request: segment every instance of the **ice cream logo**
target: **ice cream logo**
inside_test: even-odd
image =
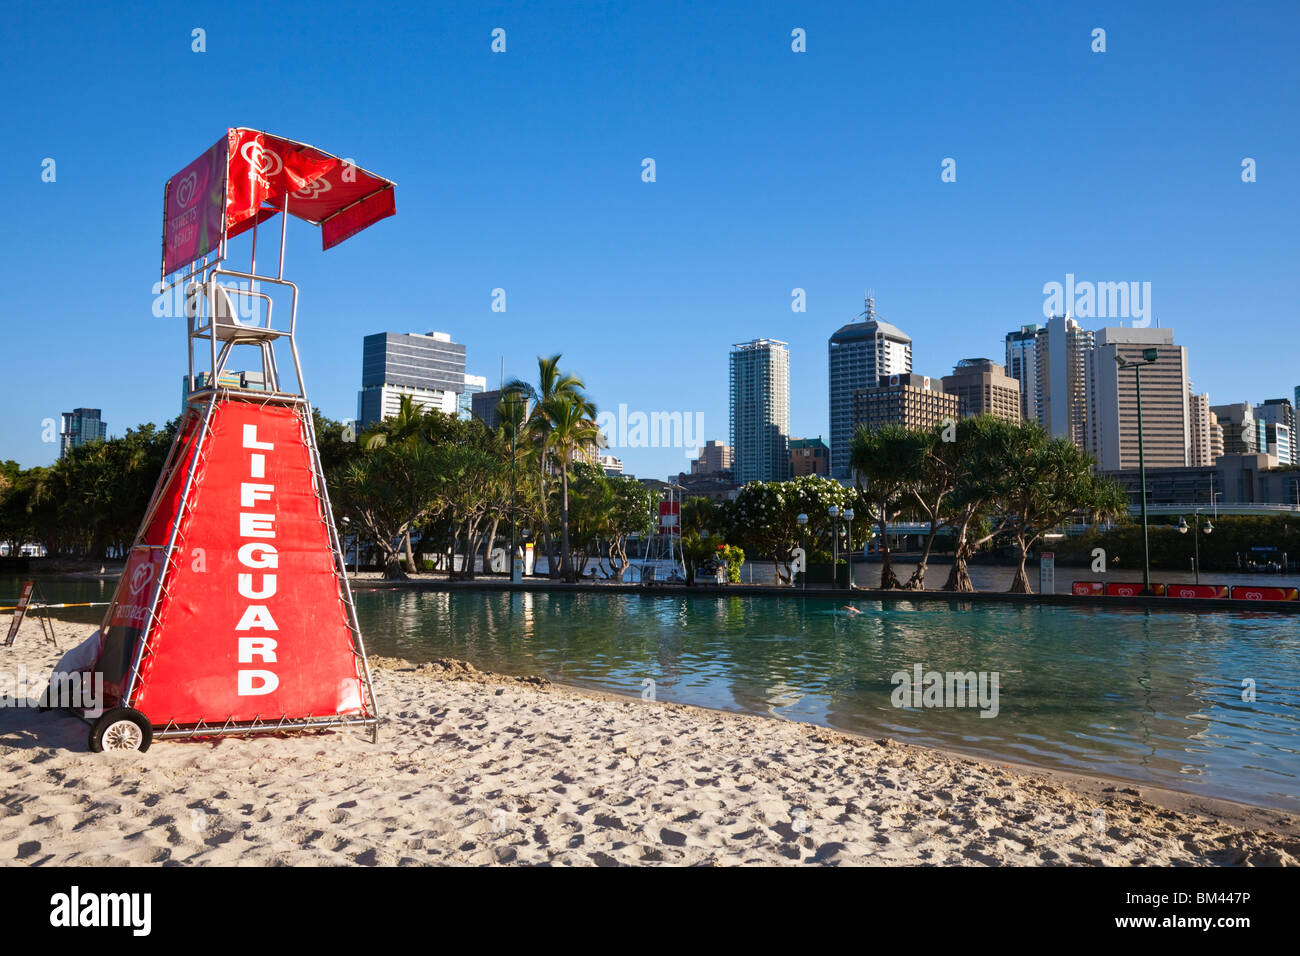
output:
[[[186,208],[193,202],[197,195],[197,171],[192,171],[182,179],[177,188],[177,202],[181,208]]]
[[[144,588],[152,579],[154,573],[154,569],[152,563],[141,563],[134,568],[131,574],[129,585],[132,596],[138,596]]]
[[[241,147],[240,154],[244,160],[248,162],[258,176],[268,180],[280,173],[283,168],[283,164],[279,156],[274,151],[267,149],[257,140],[250,140]]]
[[[308,200],[314,199],[323,194],[331,190],[331,184],[326,180],[322,178],[308,184],[293,194],[293,197]]]

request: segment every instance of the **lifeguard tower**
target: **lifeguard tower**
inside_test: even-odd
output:
[[[146,750],[152,740],[359,727],[377,735],[378,717],[366,654],[323,474],[296,341],[299,288],[284,275],[288,215],[320,227],[323,249],[329,249],[395,212],[394,184],[313,146],[238,127],[166,182],[162,258],[162,294],[181,292],[188,342],[188,394],[185,412],[103,625],[96,671],[102,673],[106,710],[92,725],[90,748]],[[259,225],[281,215],[276,243],[259,272]],[[231,267],[231,240],[250,232],[247,272]]]

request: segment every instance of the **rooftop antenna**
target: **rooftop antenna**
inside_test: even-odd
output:
[[[864,318],[865,321],[869,322],[877,320],[878,316],[874,308],[874,290],[868,290],[865,300],[865,308],[864,312],[859,314],[859,317]]]

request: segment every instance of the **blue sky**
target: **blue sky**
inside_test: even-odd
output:
[[[121,4],[8,4],[3,64],[9,135],[0,163],[10,227],[0,234],[0,268],[8,295],[0,362],[0,456],[31,465],[52,462],[57,446],[41,442],[41,421],[77,406],[102,407],[111,432],[176,415],[186,350],[179,320],[152,317],[164,182],[233,126],[248,126],[311,143],[397,181],[397,215],[327,253],[310,225],[291,224],[287,274],[301,285],[300,342],[311,399],[336,419],[354,415],[364,334],[442,329],[467,346],[471,373],[533,377],[536,355],[562,352],[602,408],[703,413],[706,437],[727,438],[727,355],[730,344],[764,335],[791,343],[791,434],[827,436],[826,337],[860,311],[868,288],[881,315],[913,336],[916,371],[941,376],[964,356],[1001,358],[1004,333],[1042,316],[1044,282],[1150,281],[1155,316],[1188,350],[1192,381],[1217,404],[1289,396],[1296,385],[1298,235],[1296,5],[1288,4],[882,4],[413,4],[401,14],[366,4]],[[687,467],[681,450],[614,449],[636,475],[661,476]],[[192,28],[207,30],[207,53],[191,52]],[[1256,160],[1258,182],[1241,182],[1242,158]],[[489,51],[495,27],[506,29],[507,53]],[[957,182],[941,183],[941,161],[956,159]],[[57,182],[41,182],[43,158],[57,160]],[[806,289],[807,312],[790,311],[793,288]],[[491,312],[492,289],[506,289],[507,312]],[[793,28],[806,30],[807,53],[791,52]],[[642,158],[655,158],[657,182],[642,182]],[[1091,52],[1095,27],[1106,29],[1106,53]]]

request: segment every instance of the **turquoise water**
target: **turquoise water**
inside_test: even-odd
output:
[[[1246,612],[1147,611],[960,602],[853,602],[862,614],[836,612],[844,601],[771,597],[361,590],[357,608],[370,653],[424,660],[456,656],[487,670],[526,675],[637,696],[652,688],[659,699],[802,721],[997,757],[1131,779],[1261,805],[1300,810],[1300,617]],[[982,719],[977,708],[894,708],[892,676],[920,664],[925,670],[999,673],[998,716]],[[49,601],[108,601],[112,582],[41,581]],[[58,611],[64,618],[97,624],[104,610]],[[0,575],[0,598],[17,597],[19,579]],[[1245,679],[1255,681],[1256,700],[1242,701]]]
[[[790,719],[1021,761],[1114,776],[1256,804],[1300,810],[1300,617],[1232,612],[1174,612],[935,602],[854,602],[862,614],[836,613],[842,602],[764,597],[702,597],[549,593],[372,591],[358,593],[358,610],[370,653],[426,660],[445,656],[468,660],[480,667],[639,696],[652,685],[658,699]],[[892,675],[920,663],[925,671],[997,671],[999,715],[983,719],[976,708],[894,708]],[[1255,680],[1255,701],[1242,701],[1244,679]]]

